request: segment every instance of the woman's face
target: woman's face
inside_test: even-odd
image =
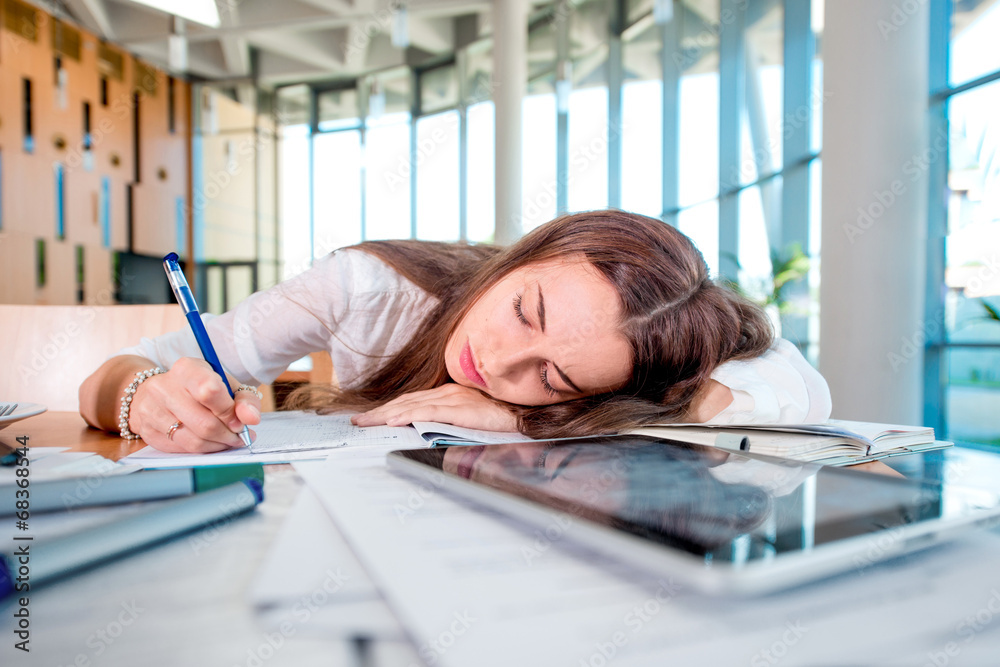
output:
[[[578,259],[558,259],[525,266],[511,272],[484,293],[461,320],[446,344],[445,359],[448,374],[457,384],[481,390],[497,399],[520,405],[545,405],[608,391],[624,386],[631,374],[631,351],[628,342],[617,329],[621,309],[618,296],[613,286],[582,257]]]

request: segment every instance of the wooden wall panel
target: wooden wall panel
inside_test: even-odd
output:
[[[38,9],[34,41],[0,26],[0,149],[2,157],[2,232],[0,236],[0,302],[70,304],[78,302],[77,247],[83,247],[84,300],[104,304],[113,290],[111,251],[129,249],[156,257],[172,249],[187,254],[186,242],[178,249],[178,200],[183,218],[190,206],[190,85],[177,79],[171,85],[166,73],[138,62],[118,47],[102,44],[96,36],[74,26],[63,32],[57,21]],[[33,151],[24,149],[23,79],[32,81]],[[56,166],[61,166],[63,176],[64,240],[57,239]],[[45,239],[46,286],[36,287],[36,240]],[[84,103],[90,106],[90,151],[85,150]],[[134,186],[132,247],[129,232],[129,189]],[[56,42],[67,35],[73,39],[59,51],[59,68],[56,64]],[[140,127],[134,127],[137,95]],[[190,237],[190,225],[184,224],[182,239]],[[145,75],[137,90],[136,71]],[[138,134],[139,164],[135,161]],[[104,228],[105,210],[110,229]]]
[[[35,238],[27,233],[7,231],[0,236],[0,303],[21,304],[34,304],[37,298],[35,276],[36,265],[35,260]]]
[[[154,256],[162,256],[171,251],[181,254],[177,244],[176,204],[164,189],[142,183],[133,187],[133,207],[135,218],[133,233],[133,248],[136,253]]]
[[[187,253],[187,247],[177,247],[177,197],[181,198],[187,207],[188,171],[188,152],[190,148],[190,136],[186,108],[189,98],[189,86],[183,82],[174,80],[173,109],[173,133],[171,129],[169,78],[163,71],[155,71],[155,91],[144,92],[139,103],[139,183],[135,188],[134,210],[135,217],[134,238],[134,251],[145,254],[161,255],[172,249],[184,257]]]
[[[45,244],[45,271],[46,281],[44,285],[36,289],[36,296],[35,303],[46,305],[73,305],[77,303],[76,261],[75,248],[70,242],[48,240]]]
[[[114,280],[112,262],[112,251],[97,247],[86,247],[84,257],[84,303],[90,305],[108,305],[114,303]]]
[[[133,117],[133,98],[132,91],[133,59],[123,52],[123,70],[121,79],[107,77],[107,105],[98,104],[94,114],[94,159],[98,175],[109,177],[110,195],[110,206],[111,248],[118,250],[127,250],[127,186],[134,178]]]
[[[196,201],[202,214],[204,229],[204,245],[200,253],[204,259],[216,261],[241,261],[254,260],[256,255],[255,222],[254,216],[256,153],[253,149],[255,141],[253,131],[227,131],[226,133],[202,137],[201,152],[203,182]]]
[[[51,112],[55,101],[54,70],[51,53],[49,17],[43,12],[39,12],[37,41],[33,42],[4,29],[4,69],[11,68],[6,75],[7,89],[3,91],[3,97],[13,100],[14,150],[4,151],[4,197],[6,201],[4,220],[5,230],[22,231],[46,238],[55,238],[55,208],[53,162],[55,152],[52,143],[53,127]],[[32,107],[34,150],[31,154],[24,151],[23,81],[27,77],[32,83]]]
[[[18,143],[18,135],[20,124],[17,117],[20,110],[19,102],[14,92],[16,76],[13,43],[8,31],[0,29],[0,172],[6,172],[10,167],[10,157],[21,149]],[[4,189],[6,177],[0,173],[0,178],[5,179],[0,184],[0,225],[6,224],[11,218],[12,213],[10,193]],[[0,2],[0,14],[2,14],[2,2]],[[0,286],[0,300],[3,293]],[[0,25],[2,25],[2,16],[0,16]]]
[[[81,44],[79,61],[64,55],[60,56],[61,68],[67,81],[64,107],[60,104],[58,88],[52,121],[57,133],[64,135],[67,143],[66,148],[57,151],[56,158],[64,165],[66,188],[65,232],[67,241],[100,247],[102,239],[99,214],[100,179],[92,150],[85,150],[84,104],[89,105],[91,138],[93,134],[95,109],[100,105],[100,92],[97,59],[98,42],[95,37],[79,30]]]
[[[203,227],[203,245],[200,249],[200,258],[215,261],[252,261],[256,259],[255,181],[258,153],[256,149],[255,116],[252,110],[223,95],[207,89],[202,89],[205,110],[203,119],[199,158],[201,163],[201,182],[195,186],[195,204],[200,214]]]

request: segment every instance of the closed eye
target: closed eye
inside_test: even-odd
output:
[[[526,326],[530,326],[529,322],[525,316],[522,307],[522,295],[516,292],[513,302],[514,311],[519,321]]]
[[[540,377],[543,388],[549,395],[555,395],[560,392],[550,384],[548,380],[548,370],[547,366],[543,366],[540,372]]]

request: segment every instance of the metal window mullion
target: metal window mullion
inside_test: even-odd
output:
[[[613,208],[621,208],[622,174],[622,90],[624,78],[623,52],[621,35],[624,28],[626,9],[624,0],[616,0],[611,7],[612,14],[609,29],[609,42],[607,66],[608,92],[608,207]]]
[[[743,0],[721,0],[720,6],[719,51],[719,184],[720,190],[718,228],[719,258],[719,279],[736,281],[738,277],[739,229],[738,195],[728,193],[739,184],[740,134],[740,113],[744,104],[745,50],[744,15],[745,8]]]
[[[367,231],[367,137],[366,122],[363,118],[359,131],[359,139],[361,154],[361,159],[359,179],[360,211],[360,237],[362,241],[368,240]]]
[[[936,137],[945,137],[945,149],[938,159],[930,161],[928,168],[928,198],[925,303],[925,322],[929,325],[936,322],[939,326],[925,326],[926,341],[924,355],[924,424],[933,427],[938,437],[947,438],[946,366],[947,342],[945,315],[945,286],[947,219],[948,137],[947,99],[935,94],[948,88],[948,79],[952,4],[951,0],[930,0],[929,69],[929,88],[931,95],[929,106],[929,144],[933,146]]]
[[[459,167],[459,241],[468,241],[468,163],[468,97],[470,93],[468,89],[468,49],[462,49],[456,53],[456,64],[455,69],[458,80],[459,99],[456,109],[458,115]]]
[[[673,20],[660,25],[661,51],[662,97],[662,190],[661,219],[673,226],[677,227],[677,212],[679,208],[679,187],[680,83],[683,72],[683,61],[680,40],[682,25],[682,12],[675,11]]]
[[[310,128],[308,146],[308,187],[309,209],[309,262],[311,267],[315,253],[315,222],[316,218],[315,209],[315,137],[318,131],[319,114],[318,94],[315,89],[310,89],[310,115],[309,122]]]
[[[421,109],[420,99],[421,95],[420,86],[420,75],[415,71],[411,69],[411,92],[412,96],[411,105],[410,130],[409,162],[411,226],[410,233],[410,238],[417,239],[417,164],[418,143],[417,138],[417,122]]]
[[[556,97],[556,175],[557,191],[556,196],[557,216],[568,212],[569,162],[569,143],[568,98],[572,91],[560,92],[560,85],[571,88],[572,82],[569,40],[569,19],[571,8],[569,0],[559,0],[554,21],[554,28],[556,35],[555,93]],[[566,98],[566,106],[560,105],[560,97],[563,93]],[[560,81],[565,81],[562,85]]]
[[[781,252],[797,242],[807,255],[810,247],[810,169],[811,143],[810,139],[815,99],[812,90],[813,82],[812,71],[815,54],[815,40],[812,29],[811,0],[785,0],[784,15],[783,124],[782,168],[783,172],[780,221],[780,234],[770,241]],[[781,315],[782,335],[802,347],[808,345],[809,315],[802,313],[786,313]],[[794,303],[808,303],[810,285],[807,277],[785,286],[785,297]]]

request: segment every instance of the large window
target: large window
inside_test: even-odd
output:
[[[655,0],[558,0],[533,7],[528,26],[527,88],[522,107],[522,229],[526,232],[562,213],[614,206],[659,218],[688,234],[701,250],[714,276],[738,283],[751,297],[769,305],[784,334],[808,352],[816,352],[816,262],[808,276],[775,297],[772,282],[775,264],[791,256],[795,247],[814,258],[818,252],[819,113],[821,68],[816,55],[816,36],[822,32],[822,0],[674,0],[666,13]],[[284,179],[283,211],[296,216],[296,206],[308,202],[312,252],[326,252],[316,245],[382,238],[488,241],[493,239],[495,170],[493,86],[491,37],[485,36],[419,67],[404,67],[330,85],[311,84],[307,144],[311,169],[308,197],[302,196],[303,179]],[[302,130],[288,127],[282,156],[303,153]],[[301,255],[301,239],[284,241],[287,260]]]
[[[417,237],[425,240],[456,241],[460,239],[459,112],[452,110],[420,118],[416,126],[416,157],[414,161],[417,177]]]
[[[935,44],[942,53],[932,53],[932,108],[938,110],[924,164],[915,166],[927,169],[932,176],[932,190],[947,191],[947,197],[931,203],[931,266],[941,268],[931,279],[945,288],[928,290],[940,300],[929,299],[927,325],[919,344],[927,340],[928,376],[927,389],[928,421],[942,430],[946,438],[962,443],[1000,446],[1000,424],[994,416],[1000,411],[1000,119],[995,111],[1000,107],[1000,58],[995,43],[1000,26],[1000,0],[973,0],[953,3],[939,0],[931,12],[950,12],[951,22],[932,22],[932,50]],[[933,67],[934,60],[947,63],[947,69]]]
[[[365,137],[365,164],[366,238],[377,239],[409,238],[411,234],[411,168],[409,151],[411,130],[409,112],[383,113],[378,118],[369,117]]]

